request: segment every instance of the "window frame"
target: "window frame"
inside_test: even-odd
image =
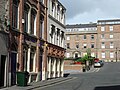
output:
[[[101,31],[105,31],[105,26],[101,26]]]
[[[18,12],[19,6],[18,8],[19,2],[15,0],[13,0],[12,11],[12,27],[18,29],[18,18],[19,20],[18,16]]]

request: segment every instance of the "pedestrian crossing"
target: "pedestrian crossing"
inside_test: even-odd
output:
[[[94,68],[94,69],[89,72],[99,72],[100,68]]]

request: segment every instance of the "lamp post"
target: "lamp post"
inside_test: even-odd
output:
[[[116,58],[116,63],[117,61],[117,46],[116,48],[116,52],[115,50]]]

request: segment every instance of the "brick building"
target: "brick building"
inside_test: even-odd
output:
[[[46,56],[46,54],[47,53],[43,54],[44,50],[44,44],[46,41],[44,40],[43,34],[45,34],[47,34],[42,31],[47,32],[47,28],[43,28],[43,27],[47,27],[46,17],[47,13],[46,15],[47,0],[42,1],[34,0],[9,0],[9,21],[10,22],[9,33],[10,42],[9,43],[9,64],[10,62],[9,71],[9,80],[11,80],[10,86],[11,85],[15,85],[16,83],[16,72],[18,71],[22,72],[24,71],[28,71],[30,75],[29,80],[29,82],[42,80],[42,66],[46,64],[44,64],[43,56]],[[44,35],[45,36],[47,35]]]
[[[3,7],[3,8],[0,13],[0,50],[1,48],[0,55],[0,87],[4,86],[8,86],[15,85],[17,80],[16,81],[17,71],[21,72],[28,71],[29,73],[29,78],[28,83],[35,81],[45,80],[48,78],[62,77],[63,75],[63,62],[65,50],[64,47],[64,42],[65,19],[65,7],[57,0],[2,0],[0,3],[1,7]],[[56,17],[53,16],[56,15]]]
[[[84,56],[86,53],[86,51],[89,47],[91,50],[91,56],[98,58],[102,60],[109,61],[119,61],[120,59],[120,38],[120,19],[115,19],[113,20],[98,20],[98,22],[97,23],[83,24],[70,25],[66,25],[66,49],[67,47],[66,56],[67,58],[74,57],[72,58],[80,57]]]

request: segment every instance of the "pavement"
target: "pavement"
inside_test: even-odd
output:
[[[75,77],[68,77],[69,74],[76,74],[83,73],[96,72],[100,69],[98,68],[96,68],[92,67],[89,71],[84,72],[76,70],[70,70],[66,71],[65,76],[63,77],[53,79],[45,80],[42,81],[29,83],[27,86],[19,86],[15,85],[10,87],[6,87],[1,89],[0,90],[31,90],[35,89],[40,88],[51,85],[61,82],[69,80],[71,80]]]
[[[60,77],[62,78],[58,78],[46,80],[37,82],[30,83],[26,86],[19,86],[15,85],[10,87],[6,87],[1,89],[0,90],[31,90],[35,89],[40,88],[54,84],[65,81],[72,79],[74,78],[72,77]]]

